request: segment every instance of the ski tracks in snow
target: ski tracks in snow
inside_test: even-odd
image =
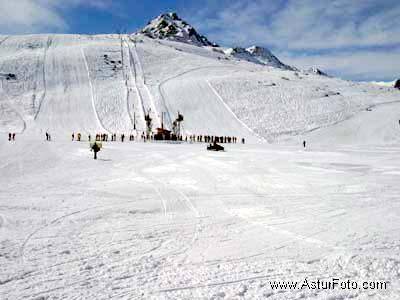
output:
[[[229,113],[245,128],[249,131],[249,133],[265,141],[266,140],[257,134],[249,127],[242,121],[241,121],[226,103],[221,96],[215,89],[212,85],[209,80],[205,80],[212,91],[224,106]]]
[[[171,121],[171,109],[167,103],[164,86],[171,82],[191,73],[194,73],[203,70],[211,70],[232,69],[232,66],[221,66],[217,65],[213,66],[196,67],[183,72],[166,79],[161,82],[158,86],[159,93],[164,106]],[[230,108],[212,86],[208,80],[203,78],[198,80],[204,80],[206,84],[204,86],[210,90],[210,94],[215,96],[218,102],[221,103],[225,110],[231,115],[233,120],[238,124],[238,128],[244,128],[244,131],[249,132],[250,135],[258,138],[259,139],[263,139],[251,129],[243,122],[236,116]],[[237,69],[233,69],[234,73],[239,72]]]
[[[49,36],[47,40],[46,46],[44,48],[43,61],[42,72],[41,70],[42,75],[43,91],[39,104],[38,108],[34,116],[34,120],[36,121],[41,111],[42,106],[44,101],[45,101],[47,91],[46,74],[46,69],[47,53],[52,44],[52,40],[53,41],[51,36]]]
[[[102,128],[103,132],[111,133],[110,132],[110,131],[106,129],[100,118],[96,108],[95,102],[94,89],[91,78],[90,73],[90,71],[86,56],[85,55],[84,50],[85,49],[81,48],[81,52],[84,62],[87,73],[88,80],[91,98],[91,102],[94,114],[97,122],[100,127]]]
[[[136,90],[140,99],[142,107],[143,107],[144,113],[150,112],[153,120],[156,121],[156,126],[159,126],[161,124],[158,110],[157,109],[153,97],[150,92],[146,84],[145,76],[143,68],[138,54],[136,48],[136,43],[132,40],[130,41],[134,44],[132,49],[127,41],[127,43],[130,56],[130,60],[132,65],[135,72],[135,77],[134,75]]]
[[[19,250],[20,256],[20,260],[21,258],[23,264],[24,260],[24,254],[26,246],[28,243],[33,237],[35,235],[41,231],[45,229],[50,226],[54,225],[66,218],[89,210],[90,209],[84,209],[86,210],[81,210],[75,211],[71,213],[65,214],[61,216],[54,219],[47,224],[41,227],[40,227],[29,234],[24,240]]]
[[[124,43],[128,56],[129,61],[128,64],[129,72],[126,76],[127,92],[127,103],[128,109],[131,119],[132,124],[134,124],[136,120],[132,116],[130,108],[130,96],[133,88],[136,94],[135,100],[133,104],[134,113],[138,115],[139,121],[140,119],[142,129],[145,129],[145,109],[141,95],[137,85],[137,72],[135,63],[129,42],[124,39]]]

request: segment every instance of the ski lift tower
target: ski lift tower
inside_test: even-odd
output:
[[[148,138],[151,136],[152,130],[152,118],[150,116],[150,110],[149,110],[146,115],[145,113],[146,130],[146,134]]]
[[[181,138],[181,123],[182,123],[184,119],[183,115],[178,112],[178,116],[173,123],[173,134],[176,140],[180,140]]]
[[[164,124],[163,120],[164,112],[162,112],[161,117],[161,127],[156,129],[156,134],[154,135],[154,139],[157,140],[171,140],[171,131],[164,128]]]

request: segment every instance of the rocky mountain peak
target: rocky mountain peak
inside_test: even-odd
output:
[[[197,46],[206,46],[217,47],[218,45],[209,41],[205,36],[199,34],[194,27],[189,24],[178,16],[176,12],[168,12],[160,15],[156,18],[150,21],[139,33],[143,34],[151,38],[160,39],[170,40],[190,44]]]

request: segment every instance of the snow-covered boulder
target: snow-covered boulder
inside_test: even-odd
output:
[[[143,34],[151,38],[160,39],[165,39],[194,45],[199,46],[206,46],[217,47],[218,45],[209,41],[205,36],[199,34],[195,29],[195,28],[182,19],[174,12],[162,14],[156,18],[149,22],[139,33]]]

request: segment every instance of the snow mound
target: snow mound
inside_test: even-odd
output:
[[[158,39],[165,39],[180,42],[186,43],[198,46],[207,46],[218,47],[215,43],[210,42],[205,36],[199,34],[195,29],[195,28],[180,18],[178,16],[175,12],[168,13],[162,14],[148,23],[139,33],[141,33],[151,38]]]
[[[225,50],[225,54],[243,60],[258,64],[269,66],[286,70],[296,70],[295,68],[287,65],[283,63],[274,55],[273,55],[271,51],[266,48],[258,46],[252,46],[248,48],[235,47]]]

